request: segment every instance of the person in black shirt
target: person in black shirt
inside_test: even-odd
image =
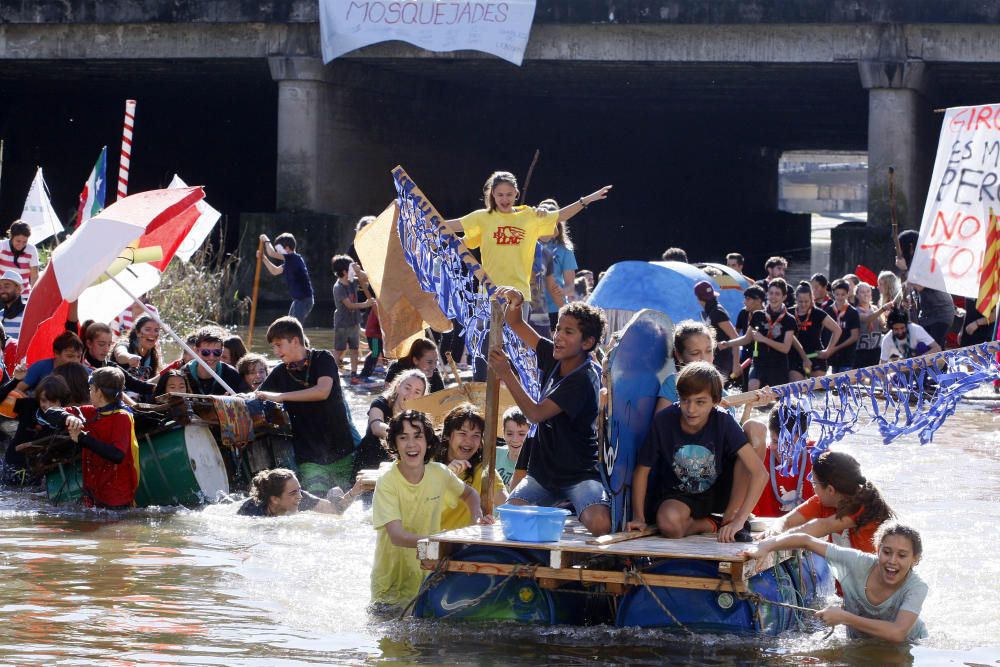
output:
[[[302,489],[294,472],[283,467],[257,473],[252,481],[251,497],[244,501],[236,513],[242,516],[267,517],[285,516],[302,511],[312,511],[331,514],[342,514],[362,491],[359,484],[345,494],[338,488],[331,490],[332,499],[322,499]]]
[[[833,373],[843,372],[855,368],[855,360],[857,347],[861,331],[860,315],[857,309],[847,301],[850,294],[850,285],[845,279],[838,279],[833,282],[831,287],[835,301],[825,310],[831,315],[841,332],[839,340],[832,340],[827,346],[833,351],[828,361]]]
[[[552,506],[566,500],[572,504],[582,524],[595,536],[607,534],[611,529],[610,497],[600,478],[596,424],[601,373],[590,357],[603,335],[606,324],[603,311],[580,301],[562,306],[553,340],[543,339],[522,319],[521,310],[525,297],[514,288],[499,288],[495,297],[507,302],[506,319],[513,331],[526,345],[535,349],[542,378],[542,395],[537,402],[528,396],[500,346],[491,352],[489,362],[510,391],[516,403],[528,420],[537,424],[537,431],[527,463],[527,475],[512,492],[509,503]],[[525,455],[518,458],[517,468],[521,470]]]
[[[718,294],[711,283],[707,281],[700,281],[694,285],[694,294],[703,308],[702,317],[703,322],[714,329],[716,342],[728,341],[739,336],[731,321],[728,313],[718,302]],[[726,380],[739,378],[742,374],[742,368],[740,364],[738,347],[732,347],[731,351],[715,355],[713,363]]]
[[[784,279],[776,278],[770,281],[767,291],[768,304],[766,309],[751,314],[747,333],[740,338],[720,343],[719,350],[725,350],[734,345],[750,345],[752,349],[752,363],[748,387],[752,391],[764,386],[777,386],[788,382],[789,366],[789,352],[793,343],[795,327],[795,319],[789,314],[785,305],[785,295],[788,289]]]
[[[405,370],[414,369],[420,370],[428,380],[428,393],[433,393],[444,389],[444,382],[438,368],[439,355],[437,346],[432,340],[425,338],[417,338],[412,343],[406,355],[401,358],[390,363],[386,371],[385,384],[389,386],[398,375]]]
[[[828,360],[840,336],[840,329],[827,312],[817,307],[814,301],[814,293],[809,283],[803,282],[796,289],[797,304],[793,314],[796,325],[795,339],[792,344],[797,353],[789,355],[789,376],[791,381],[800,381],[810,376],[815,377],[824,375],[828,367]],[[829,342],[824,348],[822,336],[824,329],[828,332]]]
[[[787,308],[791,308],[795,306],[794,289],[790,284],[785,282],[785,278],[788,262],[784,257],[774,256],[768,259],[765,265],[767,273],[766,277],[756,282],[756,284],[766,291],[771,282],[776,279],[781,279],[785,290],[784,304]]]
[[[289,415],[293,433],[293,449],[304,487],[311,492],[324,493],[333,486],[349,487],[355,445],[335,359],[328,350],[311,350],[300,323],[295,317],[286,316],[275,320],[266,332],[274,355],[283,362],[272,370],[255,395],[258,399],[282,402]]]
[[[825,310],[832,304],[833,300],[830,295],[830,283],[827,277],[821,273],[814,273],[810,279],[809,283],[815,306],[823,310]]]
[[[194,351],[207,365],[211,366],[217,375],[237,393],[246,393],[251,391],[250,386],[235,368],[221,361],[224,349],[225,331],[217,326],[205,326],[197,331]],[[191,393],[216,396],[227,395],[227,390],[196,360],[192,360],[181,367]]]

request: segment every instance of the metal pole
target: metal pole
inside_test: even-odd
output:
[[[112,274],[106,272],[105,275],[127,294],[135,303],[139,305],[146,314],[159,324],[159,326],[201,365],[229,394],[234,396],[238,393],[230,386],[197,354],[188,346],[184,340],[180,337],[136,296]]]

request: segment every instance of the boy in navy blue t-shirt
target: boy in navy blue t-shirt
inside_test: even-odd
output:
[[[722,394],[722,377],[712,365],[705,362],[694,362],[685,366],[678,375],[676,385],[680,401],[656,414],[651,430],[639,453],[632,486],[633,520],[628,523],[628,530],[643,530],[646,526],[647,501],[654,511],[656,524],[663,537],[678,538],[693,534],[718,532],[719,542],[750,541],[749,517],[767,482],[767,472],[736,420],[726,412],[718,409]],[[648,477],[655,469],[657,488],[647,496]],[[712,517],[712,513],[722,513],[721,521]],[[737,458],[745,464],[737,467]]]
[[[283,275],[292,300],[288,313],[289,316],[294,317],[303,325],[314,304],[314,294],[308,269],[302,256],[296,252],[296,240],[291,233],[284,233],[276,237],[273,246],[265,234],[260,236],[264,249],[263,264],[271,275]],[[276,266],[269,258],[279,260],[283,263]]]

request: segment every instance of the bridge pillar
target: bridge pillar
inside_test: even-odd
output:
[[[933,140],[929,135],[931,108],[925,96],[929,80],[923,62],[909,61],[878,60],[858,62],[861,83],[869,92],[868,143],[868,226],[844,225],[833,230],[831,253],[831,274],[838,275],[852,271],[859,262],[876,271],[893,266],[894,251],[891,229],[891,211],[889,191],[890,175],[888,170],[893,169],[896,216],[900,230],[919,227],[934,159]]]

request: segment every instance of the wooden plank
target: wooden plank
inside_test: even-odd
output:
[[[737,592],[746,592],[746,585],[742,582],[734,583],[728,579],[671,575],[643,574],[641,578],[632,573],[625,571],[594,570],[578,567],[557,569],[548,567],[476,562],[470,561],[448,561],[442,569],[450,572],[496,576],[506,576],[510,575],[541,580],[554,580],[568,582],[593,583],[607,584],[617,586],[641,586],[644,582],[650,586],[714,591]],[[430,570],[435,569],[440,563],[424,562],[421,567]]]
[[[494,487],[496,476],[496,440],[498,431],[500,380],[498,373],[488,364],[486,392],[485,419],[485,429],[483,445],[483,460],[485,464],[485,479],[482,484],[483,496],[481,500],[483,513],[489,516],[493,515],[494,501]],[[495,298],[491,303],[489,351],[502,348],[504,323],[503,318],[504,308]]]
[[[640,531],[625,531],[616,533],[612,533],[588,540],[589,544],[603,545],[614,544],[649,536],[655,535],[658,530],[655,526],[648,526]]]
[[[760,573],[769,569],[782,562],[791,558],[795,552],[791,551],[779,551],[769,553],[764,559],[740,562],[720,562],[719,567],[720,574],[726,575],[730,576],[733,580],[739,580],[746,581]]]
[[[662,558],[697,559],[730,562],[744,562],[742,553],[749,545],[742,543],[719,543],[715,535],[696,535],[678,539],[669,539],[656,536],[650,536],[609,544],[592,544],[593,536],[575,520],[569,521],[559,541],[540,543],[530,543],[507,540],[502,534],[502,527],[499,523],[487,526],[472,526],[435,535],[429,539],[461,545],[484,545],[526,549],[579,553]]]

